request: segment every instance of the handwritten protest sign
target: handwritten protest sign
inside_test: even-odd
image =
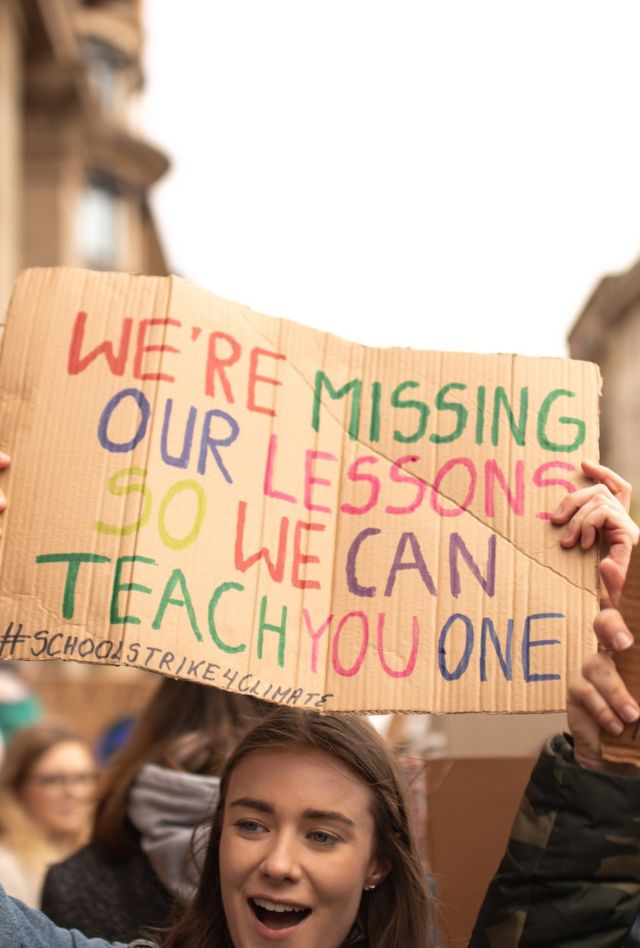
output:
[[[597,368],[568,360],[371,349],[218,299],[181,280],[59,269],[26,271],[12,297],[1,363],[0,446],[15,458],[2,483],[12,502],[4,520],[0,568],[0,658],[63,659],[139,666],[292,705],[332,710],[535,711],[563,708],[567,673],[578,668],[585,648],[592,649],[591,619],[597,606],[595,555],[559,549],[559,532],[547,519],[566,491],[581,484],[580,460],[597,456]]]

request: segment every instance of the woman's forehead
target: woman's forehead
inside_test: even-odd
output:
[[[79,764],[86,766],[87,762],[91,760],[91,755],[89,749],[80,741],[73,739],[67,739],[57,742],[42,752],[32,763],[33,767],[41,765],[51,764],[58,765],[74,765]]]
[[[302,808],[321,809],[328,807],[333,808],[338,805],[370,810],[372,799],[371,790],[350,766],[334,755],[319,749],[303,747],[268,748],[251,751],[239,762],[231,774],[227,799],[231,804],[237,796],[255,798],[275,804],[294,804]]]

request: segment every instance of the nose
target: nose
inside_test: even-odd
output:
[[[272,834],[269,840],[263,858],[261,869],[265,877],[275,882],[290,881],[298,881],[301,873],[298,848],[294,835],[283,831]]]
[[[88,796],[86,787],[85,787],[78,782],[73,780],[67,780],[64,786],[64,793],[66,797],[70,797],[77,800],[85,799]]]
[[[94,774],[81,774],[79,775],[67,775],[62,784],[64,797],[72,797],[79,801],[90,801],[95,792],[94,778]]]

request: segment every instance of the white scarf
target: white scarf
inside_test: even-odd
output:
[[[182,900],[190,900],[197,886],[210,831],[210,818],[219,802],[219,778],[171,770],[154,764],[148,764],[143,767],[131,788],[128,804],[128,816],[141,835],[141,845],[159,879],[174,896]]]

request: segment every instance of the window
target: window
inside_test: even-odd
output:
[[[107,115],[113,115],[120,107],[125,94],[124,84],[125,80],[124,71],[127,61],[123,54],[113,47],[103,41],[93,38],[85,38],[82,42],[82,51],[83,57],[88,66],[90,81],[98,97],[102,111]]]
[[[81,195],[78,218],[78,247],[80,256],[86,266],[96,269],[116,269],[123,256],[123,247],[124,235],[122,202],[115,183],[105,177],[94,175],[88,181]]]

